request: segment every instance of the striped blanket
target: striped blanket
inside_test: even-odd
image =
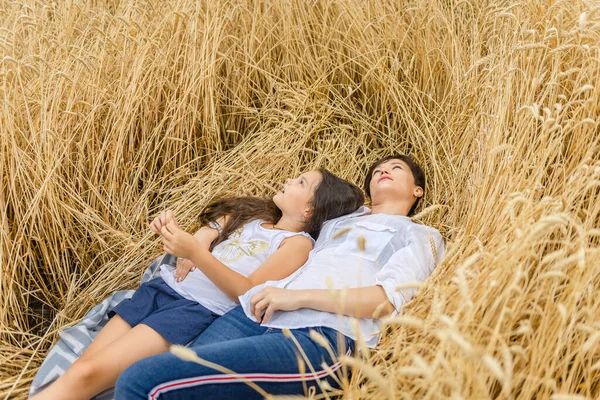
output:
[[[65,329],[59,332],[60,338],[50,351],[37,373],[30,388],[29,396],[33,396],[61,376],[67,369],[85,350],[108,321],[108,313],[123,300],[133,296],[134,290],[124,290],[116,292],[89,311],[87,315],[76,325]],[[158,274],[160,265],[166,264],[175,265],[176,257],[166,254],[154,260],[144,272],[141,283],[146,282]],[[113,389],[110,389],[93,398],[97,400],[108,400],[114,398]]]

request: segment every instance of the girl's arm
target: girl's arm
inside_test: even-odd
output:
[[[217,230],[207,226],[202,226],[193,236],[202,246],[204,248],[209,249],[213,241],[218,237],[219,233]]]
[[[285,239],[277,250],[253,273],[247,277],[237,272],[232,270],[215,257],[206,249],[196,244],[193,237],[180,229],[174,220],[162,229],[164,249],[169,253],[177,256],[187,258],[209,278],[213,283],[233,300],[239,302],[238,297],[253,287],[269,280],[279,280],[288,276],[305,263],[312,248],[312,241],[304,236],[298,235]]]
[[[208,250],[213,242],[219,235],[219,230],[207,226],[202,226],[192,237],[204,248]],[[195,267],[192,261],[188,259],[178,257],[175,272],[175,278],[177,282],[183,281],[187,276],[189,272],[194,270]],[[170,210],[164,210],[149,224],[149,228],[154,232],[160,235],[162,227],[167,225],[173,218],[173,212]],[[229,216],[223,216],[216,221],[222,228],[228,221]]]
[[[209,249],[213,241],[218,237],[219,233],[217,230],[207,226],[202,226],[193,236],[202,248]],[[191,271],[195,270],[195,266],[191,260],[183,258],[178,257],[174,274],[175,280],[179,282],[183,281]]]
[[[203,226],[192,236],[202,244],[204,248],[209,249],[213,241],[218,237],[220,233],[218,230],[208,226]],[[219,218],[215,221],[221,228],[225,226],[230,220],[230,216],[226,215]]]
[[[207,226],[202,226],[193,236],[197,241],[201,243],[204,247],[208,249],[214,240],[218,237],[219,233],[217,230]],[[150,230],[151,230],[157,234],[161,234],[161,229],[173,220],[173,214],[172,210],[163,210],[149,225]],[[227,215],[216,220],[215,222],[222,227],[227,223],[230,217]]]
[[[345,315],[358,318],[379,318],[393,313],[394,309],[385,292],[381,286],[370,286],[366,287],[338,290],[315,289],[293,290],[270,287],[266,287],[252,296],[249,309],[259,322],[268,322],[273,312],[278,310],[291,311],[303,308],[310,308],[315,310]]]

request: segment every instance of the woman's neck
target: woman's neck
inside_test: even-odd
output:
[[[372,204],[371,209],[371,214],[379,214],[379,213],[391,215],[395,215],[408,216],[411,207],[403,202],[391,201],[392,202],[387,202],[376,204]]]
[[[289,217],[290,216],[283,215],[273,226],[274,229],[278,229],[285,230],[293,232],[299,232],[303,231],[306,222],[302,222]]]

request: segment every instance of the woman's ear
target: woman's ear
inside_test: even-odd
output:
[[[423,195],[423,189],[421,187],[417,186],[413,192],[413,195],[418,198],[422,197]]]

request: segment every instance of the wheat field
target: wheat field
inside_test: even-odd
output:
[[[444,260],[401,316],[384,320],[389,332],[376,350],[345,361],[355,372],[343,391],[346,399],[537,399],[572,400],[600,398],[600,158],[600,4],[591,0],[480,0],[304,0],[137,0],[0,0],[0,8],[0,304],[0,398],[24,399],[34,374],[63,326],[76,323],[88,310],[115,290],[135,288],[146,265],[162,251],[146,224],[162,209],[173,208],[186,229],[196,228],[196,216],[207,202],[224,194],[267,195],[288,176],[320,166],[360,185],[371,161],[394,151],[409,154],[422,164],[428,179],[427,193],[416,220],[440,229],[448,243]]]

